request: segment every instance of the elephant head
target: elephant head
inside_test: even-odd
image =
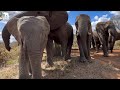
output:
[[[83,23],[81,23],[83,21],[83,22],[86,21],[87,22],[87,24],[84,23],[84,25],[85,27],[88,27],[88,35],[92,35],[92,27],[91,27],[91,21],[90,21],[90,17],[87,15],[86,14],[81,14],[81,15],[76,17],[76,22],[75,22],[76,29],[77,31],[76,31],[76,34],[77,36],[81,34],[81,31],[82,29],[85,29],[83,26],[83,25],[82,25]],[[86,24],[87,26],[85,26]],[[80,23],[78,24],[78,23]],[[82,18],[81,17],[82,17]],[[81,19],[81,20],[80,20]]]
[[[16,19],[13,18],[19,18],[23,16],[45,16],[50,25],[50,30],[54,30],[60,27],[66,23],[68,19],[68,15],[66,11],[25,11],[15,16],[9,20],[5,26],[2,31],[2,37],[5,44],[6,49],[9,51],[11,50],[9,49],[11,49],[9,45],[10,43],[9,38],[10,40],[11,33],[10,35],[9,30],[15,29],[16,27],[15,23],[13,26],[12,23],[15,22]],[[10,28],[9,26],[10,24]]]
[[[111,21],[107,21],[105,25],[105,27],[108,31],[109,35],[108,40],[108,46],[111,51],[111,54],[115,43],[115,41],[117,38],[117,33],[114,23]]]

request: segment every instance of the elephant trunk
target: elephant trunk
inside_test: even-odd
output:
[[[11,48],[9,44],[10,44],[10,38],[11,34],[9,32],[7,28],[7,25],[5,25],[5,27],[3,29],[2,34],[2,38],[5,45],[5,47],[9,52]]]

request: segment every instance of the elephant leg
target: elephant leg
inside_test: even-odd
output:
[[[103,51],[103,55],[104,57],[108,57],[108,51],[105,43],[103,43],[102,46]]]
[[[87,60],[85,57],[83,49],[82,42],[80,36],[77,36],[77,42],[79,49],[80,53],[80,57],[79,61],[82,62],[86,62]]]
[[[67,59],[67,43],[62,43],[61,48],[62,46],[62,58],[63,56],[66,61]]]
[[[96,48],[96,53],[100,52],[99,51],[99,47],[98,40],[96,39],[94,39],[95,44]]]
[[[54,47],[55,51],[54,56],[61,56],[61,46],[55,43],[55,49]]]
[[[66,59],[71,59],[71,53],[72,45],[68,45],[67,50],[67,55]]]
[[[102,45],[104,56],[103,54],[104,57],[108,57],[108,40],[107,35]]]
[[[90,52],[90,45],[92,38],[89,34],[88,37],[86,44],[87,42],[87,48],[88,56],[86,57],[88,61],[92,62],[91,61]]]
[[[53,58],[53,40],[49,38],[48,37],[47,47],[46,45],[47,57],[47,63],[51,66],[55,65],[54,64],[52,60]]]
[[[29,75],[28,66],[29,60],[28,59],[30,58],[26,57],[26,56],[25,52],[26,54],[26,50],[22,48],[24,47],[22,46],[21,45],[21,49],[19,61],[19,79],[29,79],[30,78]]]
[[[93,37],[92,38],[92,45],[95,50],[95,43]]]

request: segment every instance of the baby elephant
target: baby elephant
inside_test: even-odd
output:
[[[5,30],[9,30],[7,31],[3,30],[3,33],[1,34],[6,34],[6,32],[7,32],[13,35],[18,42],[20,46],[20,51],[19,68],[19,78],[22,79],[26,79],[30,78],[29,73],[29,68],[31,68],[32,72],[32,78],[35,79],[40,79],[41,77],[41,62],[43,54],[43,51],[46,46],[48,38],[48,35],[50,31],[50,26],[47,20],[44,16],[36,16],[38,17],[30,16],[24,16],[18,19],[19,18],[12,18],[14,19],[12,23],[8,23],[7,28],[10,28]],[[7,39],[7,37],[4,36],[6,35],[3,35],[4,41],[6,37]],[[7,44],[6,42],[5,44]],[[9,45],[8,47],[10,47]]]
[[[90,45],[92,37],[92,31],[90,17],[89,16],[85,14],[80,14],[82,15],[77,16],[75,24],[77,31],[76,30],[77,42],[79,47],[80,53],[80,62],[84,62],[89,61],[91,62],[90,51]]]

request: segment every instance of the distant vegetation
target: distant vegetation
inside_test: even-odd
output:
[[[0,67],[1,67],[14,63],[18,61],[19,52],[19,48],[17,44],[17,42],[15,42],[11,43],[11,46],[12,48],[10,52],[7,51],[4,46],[4,43],[0,42]]]

